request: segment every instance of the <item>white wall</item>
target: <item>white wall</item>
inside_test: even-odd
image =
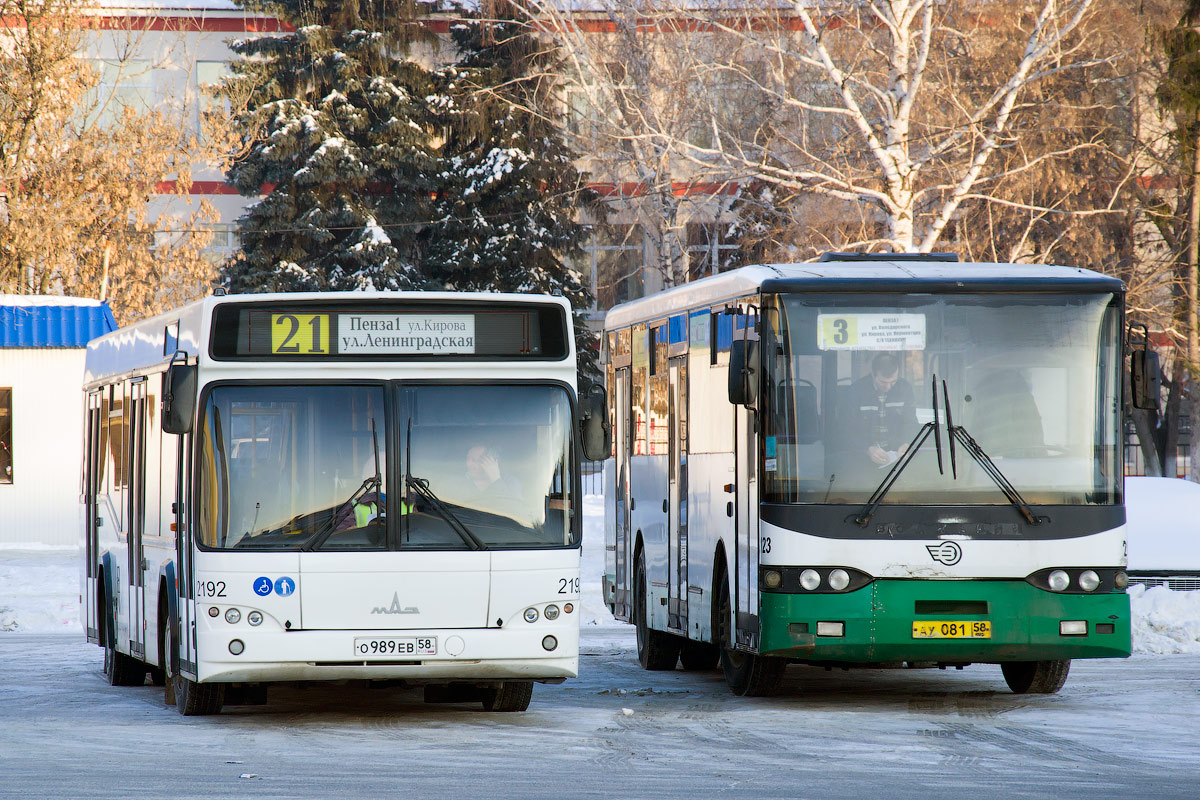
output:
[[[82,534],[83,516],[80,498],[83,439],[83,395],[81,390],[85,351],[81,348],[0,348],[0,387],[12,387],[13,461],[13,484],[0,484],[0,546],[18,544],[76,545]]]

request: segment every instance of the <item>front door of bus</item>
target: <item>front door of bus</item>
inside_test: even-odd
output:
[[[736,533],[735,626],[735,646],[752,650],[757,648],[759,637],[759,616],[757,582],[759,548],[758,521],[756,412],[743,405],[736,405],[735,411],[736,491]],[[753,317],[739,315],[735,320],[735,337],[757,338],[753,331],[738,330],[743,326],[754,324]]]
[[[615,553],[614,616],[619,619],[629,619],[629,542],[629,503],[630,491],[629,480],[631,437],[629,388],[630,372],[628,366],[615,370],[614,404],[616,429],[614,433],[616,445],[615,452],[616,485],[615,512]]]
[[[668,567],[668,628],[685,634],[688,620],[687,602],[688,560],[687,513],[687,450],[687,356],[669,358],[670,389],[669,394],[670,459],[669,478],[669,539],[668,552],[670,560]]]
[[[129,420],[127,447],[128,489],[126,496],[129,539],[128,544],[129,637],[130,654],[138,658],[145,658],[145,576],[146,561],[144,551],[146,436],[147,394],[148,383],[144,377],[131,382],[128,404]]]

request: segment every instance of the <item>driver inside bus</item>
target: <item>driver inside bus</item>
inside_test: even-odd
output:
[[[494,497],[519,498],[521,494],[520,483],[511,476],[502,474],[498,453],[495,448],[480,443],[472,446],[467,450],[465,462],[468,481],[480,495]]]
[[[883,467],[894,462],[905,453],[918,428],[915,406],[914,390],[910,384],[900,376],[900,361],[896,354],[889,352],[880,352],[873,358],[870,373],[852,384],[847,405],[850,418],[846,431],[852,456],[857,461]]]

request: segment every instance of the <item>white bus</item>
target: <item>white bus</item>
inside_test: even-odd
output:
[[[1112,277],[1069,267],[955,263],[954,257],[829,255],[822,263],[748,266],[613,308],[607,315],[604,348],[614,445],[607,471],[605,599],[617,618],[636,623],[639,659],[646,669],[722,669],[733,692],[749,695],[772,692],[789,662],[837,666],[896,664],[961,667],[973,662],[998,663],[1013,692],[1054,692],[1064,684],[1071,658],[1124,657],[1130,653],[1122,463],[1123,284]]]
[[[363,292],[213,296],[99,338],[88,344],[85,379],[86,420],[83,498],[86,510],[81,612],[88,640],[105,647],[105,673],[113,685],[165,683],[167,697],[186,715],[218,713],[224,704],[263,703],[270,683],[356,679],[425,685],[427,701],[477,700],[494,712],[525,710],[535,682],[556,683],[577,674],[580,558],[579,461],[586,436],[605,453],[601,414],[580,412],[570,309],[562,298],[526,295]],[[604,400],[597,393],[581,404],[593,409]]]

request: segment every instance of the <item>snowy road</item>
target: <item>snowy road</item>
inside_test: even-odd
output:
[[[295,797],[686,798],[738,796],[805,798],[864,797],[908,798],[1152,796],[1156,798],[1193,798],[1200,794],[1200,655],[1137,655],[1128,660],[1076,662],[1064,691],[1054,696],[1009,695],[997,667],[981,665],[960,672],[939,670],[835,672],[792,666],[781,696],[753,700],[733,698],[716,673],[647,673],[637,666],[629,628],[584,629],[581,677],[559,686],[537,686],[529,713],[485,715],[476,705],[425,706],[418,691],[333,687],[275,690],[268,706],[230,707],[219,717],[185,719],[163,704],[161,688],[109,688],[101,673],[101,651],[72,635],[0,636],[0,798],[108,797],[289,798]]]

